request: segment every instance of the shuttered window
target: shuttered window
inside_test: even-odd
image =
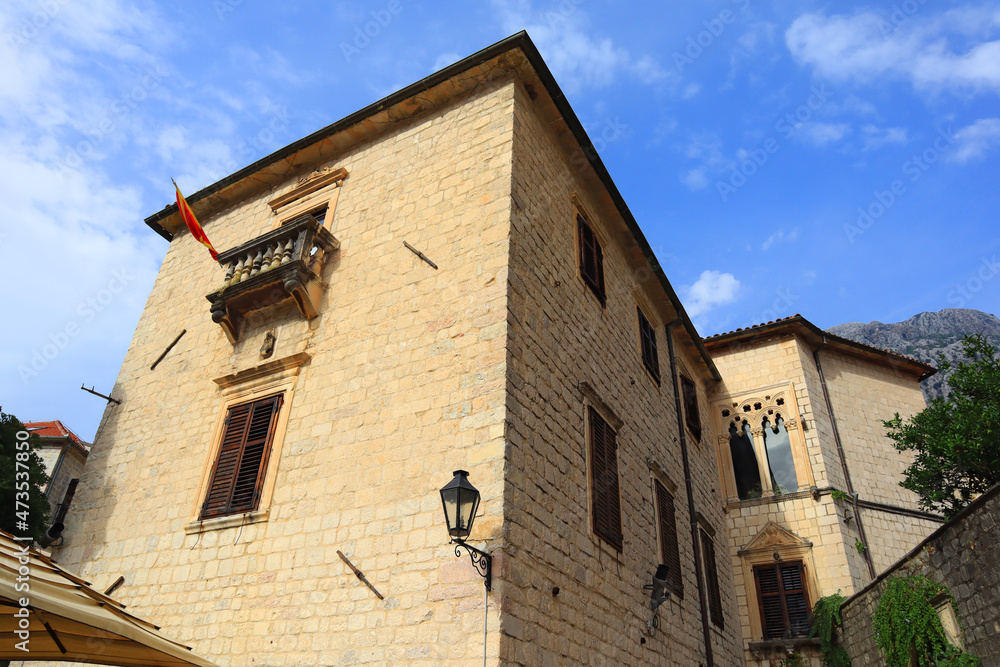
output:
[[[754,567],[754,573],[764,639],[778,639],[786,637],[802,637],[808,635],[810,628],[808,617],[810,609],[804,583],[803,567],[801,562],[793,562],[770,565],[759,565]]]
[[[724,620],[714,545],[711,537],[705,530],[700,529],[707,590],[709,602],[710,617],[713,623],[720,628],[724,628]]]
[[[685,422],[688,428],[699,442],[701,438],[702,429],[698,407],[697,391],[694,382],[685,376],[681,375],[681,383]]]
[[[282,403],[282,394],[234,406],[228,410],[219,451],[202,511],[202,518],[207,518],[252,511],[257,508],[278,414]]]
[[[637,308],[642,352],[642,359],[645,366],[653,376],[658,384],[660,380],[659,365],[655,330],[644,314],[641,309]]]
[[[582,217],[578,215],[578,228],[580,259],[580,268],[581,276],[598,298],[602,305],[606,304],[605,288],[603,264],[603,251],[596,236],[591,228]]]
[[[680,565],[679,550],[674,503],[674,499],[661,482],[655,479],[655,486],[661,550],[661,563],[669,567],[667,580],[669,589],[679,596],[683,597],[683,580]]]
[[[594,408],[588,407],[591,447],[591,475],[593,528],[595,533],[619,551],[623,549],[623,540],[621,524],[617,456],[616,434],[607,423]]]

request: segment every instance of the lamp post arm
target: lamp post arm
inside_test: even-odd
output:
[[[474,566],[482,577],[485,579],[485,586],[487,591],[491,590],[492,576],[492,559],[491,555],[472,546],[460,540],[453,540],[455,547],[455,553],[456,557],[461,557],[460,547],[466,549]]]

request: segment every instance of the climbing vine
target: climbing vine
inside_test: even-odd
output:
[[[798,652],[784,658],[779,663],[779,667],[807,667]]]
[[[872,618],[876,641],[886,660],[887,667],[910,667],[912,654],[918,667],[975,667],[980,664],[979,659],[950,644],[937,612],[930,602],[935,596],[948,591],[945,587],[938,585],[921,575],[909,575],[889,579],[879,601],[878,607]]]
[[[838,593],[821,598],[816,603],[812,612],[813,617],[810,637],[819,637],[823,663],[824,667],[851,667],[851,660],[847,652],[838,642],[837,632],[841,624],[840,608],[846,598]]]

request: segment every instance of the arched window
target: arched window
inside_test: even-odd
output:
[[[730,424],[729,441],[737,490],[740,499],[759,498],[762,494],[762,486],[757,458],[755,453],[752,434],[749,423],[743,420],[738,429],[735,421]]]
[[[789,436],[784,424],[784,420],[779,413],[775,417],[773,427],[766,415],[762,421],[764,442],[771,480],[771,485],[775,493],[791,493],[798,490],[798,484]]]

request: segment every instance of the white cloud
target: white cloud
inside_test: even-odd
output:
[[[761,245],[761,251],[766,251],[776,244],[786,242],[792,242],[798,239],[800,231],[798,227],[796,227],[786,234],[785,230],[783,229],[770,235]]]
[[[693,191],[704,189],[708,186],[708,180],[706,172],[704,168],[697,168],[682,173],[680,176],[680,182]]]
[[[723,273],[713,270],[705,270],[700,276],[696,282],[684,290],[685,296],[685,308],[690,317],[696,317],[708,312],[716,307],[734,302],[738,295],[740,288],[740,282],[730,273]]]
[[[794,59],[801,64],[811,66],[821,75],[835,80],[869,82],[889,77],[909,81],[916,89],[933,92],[948,90],[954,92],[1000,91],[1000,20],[1000,10],[987,8],[954,10],[930,17],[914,16],[897,26],[890,25],[880,14],[869,11],[848,15],[827,16],[818,12],[800,15],[785,32],[786,43]]]
[[[693,82],[689,82],[683,89],[681,93],[682,99],[689,100],[697,96],[702,89],[701,83]]]
[[[651,56],[634,56],[625,48],[616,44],[610,39],[595,36],[589,28],[589,22],[585,12],[576,3],[566,2],[545,10],[534,10],[529,0],[492,0],[493,7],[499,14],[500,22],[506,32],[527,31],[561,85],[571,92],[586,88],[601,88],[616,82],[620,76],[629,76],[645,84],[651,84],[676,77],[674,73],[665,71]]]
[[[1000,118],[993,117],[979,120],[955,133],[954,138],[956,145],[955,151],[950,154],[948,160],[955,162],[963,163],[975,159],[980,158],[988,151],[995,147],[1000,146]]]
[[[795,125],[795,135],[804,141],[817,147],[823,147],[841,140],[845,136],[852,130],[849,125],[843,123],[809,122]]]
[[[863,151],[875,150],[889,144],[905,144],[908,140],[908,133],[905,128],[891,127],[879,128],[869,123],[861,128],[863,144]]]

